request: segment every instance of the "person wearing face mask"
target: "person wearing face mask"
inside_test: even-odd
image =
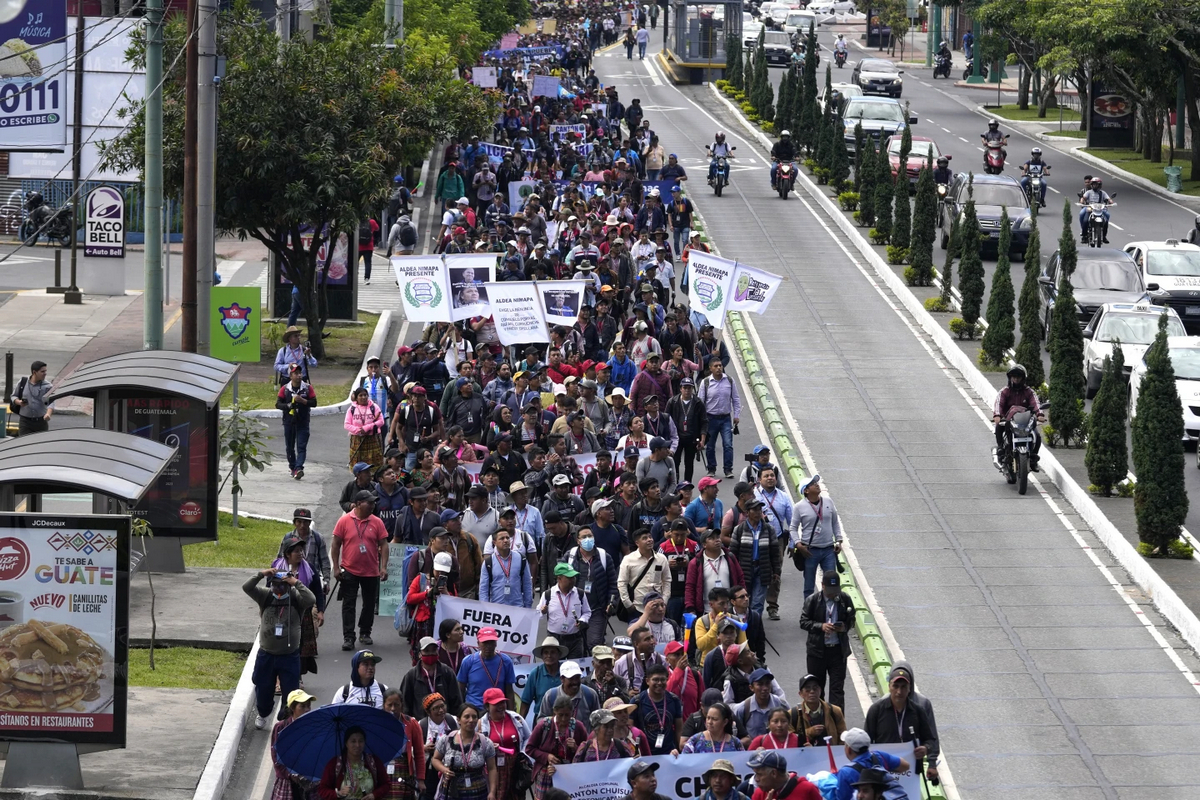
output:
[[[408,671],[402,679],[399,688],[405,713],[419,720],[426,716],[425,698],[436,693],[444,699],[450,713],[457,714],[462,701],[456,675],[452,669],[439,660],[438,641],[429,635],[419,641],[420,651],[419,663]]]
[[[616,611],[618,600],[618,585],[617,562],[603,546],[598,546],[592,528],[581,528],[577,535],[578,545],[567,552],[565,561],[578,575],[576,586],[581,589],[588,602],[591,614],[585,629],[586,636],[579,657],[583,656],[582,649],[589,649],[605,642],[609,617]]]

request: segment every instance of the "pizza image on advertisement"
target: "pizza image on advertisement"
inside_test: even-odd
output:
[[[69,710],[84,711],[86,703],[100,699],[102,693],[100,685],[112,663],[112,658],[92,637],[74,626],[58,623],[46,623],[34,619],[12,625],[0,632],[0,711],[48,712]]]

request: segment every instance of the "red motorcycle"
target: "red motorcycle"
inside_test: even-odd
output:
[[[1009,139],[1006,135],[1003,140],[993,140],[985,141],[984,165],[986,174],[991,174],[996,175],[1001,174],[1004,168],[1006,157],[1006,152],[1005,148]]]

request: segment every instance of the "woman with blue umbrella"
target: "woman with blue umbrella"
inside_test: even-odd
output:
[[[341,754],[333,758],[326,764],[318,790],[318,796],[323,800],[384,800],[390,791],[391,783],[384,761],[366,750],[366,732],[360,726],[352,726],[346,730]]]
[[[473,705],[464,704],[458,718],[459,730],[438,740],[432,760],[433,767],[442,775],[438,796],[452,797],[456,800],[498,800],[497,787],[496,747],[490,739],[478,734],[477,729],[481,711]]]

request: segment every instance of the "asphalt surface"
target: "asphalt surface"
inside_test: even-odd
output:
[[[993,439],[985,405],[969,397],[962,378],[940,360],[865,266],[859,264],[826,217],[802,193],[784,203],[769,189],[764,151],[750,142],[707,87],[671,87],[652,64],[628,62],[622,53],[596,60],[601,81],[618,83],[624,102],[640,96],[648,118],[669,152],[688,158],[690,193],[722,254],[786,276],[768,314],[753,319],[778,399],[794,416],[825,484],[837,502],[854,552],[899,648],[914,664],[919,688],[936,706],[944,752],[961,797],[986,799],[1038,794],[1075,798],[1137,798],[1159,796],[1165,785],[1187,796],[1200,788],[1200,770],[1190,756],[1200,752],[1199,700],[1190,672],[1200,666],[1052,488],[1042,482],[1025,498],[1006,485],[990,463]],[[727,130],[740,158],[723,198],[708,193],[699,159],[715,128]]]

